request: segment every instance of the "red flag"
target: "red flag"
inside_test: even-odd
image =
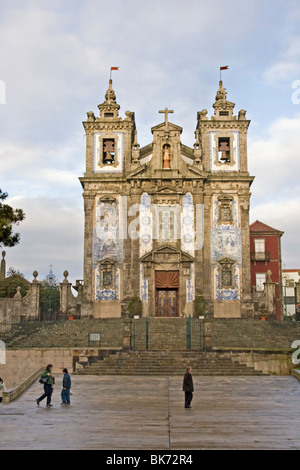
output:
[[[119,67],[111,67],[111,70],[119,70]]]
[[[219,68],[221,69],[219,70],[226,70],[230,67],[228,66],[224,66]]]

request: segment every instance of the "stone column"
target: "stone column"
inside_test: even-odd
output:
[[[123,324],[123,350],[128,350],[130,349],[131,337],[131,320],[127,318],[125,318]]]
[[[6,253],[4,250],[2,253],[2,257],[0,271],[0,281],[4,280],[6,275],[6,263],[5,259]]]
[[[265,303],[265,307],[268,313],[272,315],[275,314],[275,282],[272,282],[271,275],[272,274],[271,270],[267,270],[267,280],[264,284]]]
[[[60,289],[60,308],[62,313],[66,314],[68,309],[69,304],[68,293],[69,295],[69,290],[71,286],[67,278],[69,274],[67,270],[63,272],[64,278],[64,279],[62,283],[60,283],[61,288]]]
[[[31,284],[31,291],[30,289],[31,300],[30,305],[31,303],[31,310],[29,314],[30,319],[34,319],[35,320],[39,319],[39,305],[40,289],[40,285],[39,281],[37,281],[38,272],[34,271],[33,273],[34,279]]]
[[[14,297],[13,302],[13,308],[12,317],[11,319],[12,323],[20,323],[21,319],[22,307],[22,297],[20,292],[21,288],[22,287],[17,287],[17,291]]]
[[[242,317],[254,317],[254,307],[252,302],[251,287],[251,272],[250,249],[250,241],[249,218],[249,193],[248,188],[244,190],[244,194],[240,196],[241,221],[242,233],[241,235],[242,239],[242,284],[241,307],[241,313]]]
[[[204,322],[204,334],[203,332],[204,340],[204,351],[207,352],[212,352],[213,348],[212,335],[212,326],[211,322],[205,321]]]

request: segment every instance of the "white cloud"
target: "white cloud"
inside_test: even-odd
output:
[[[295,80],[300,78],[300,65],[299,61],[300,49],[300,37],[294,37],[289,40],[289,43],[286,49],[282,54],[279,60],[267,69],[264,72],[263,76],[267,83],[272,84],[289,81],[291,83]]]
[[[263,132],[249,140],[248,151],[248,159],[250,171],[253,175],[257,175],[253,186],[257,198],[264,200],[273,197],[277,200],[282,198],[286,199],[290,194],[295,194],[295,190],[300,186],[299,174],[300,170],[299,145],[300,114],[296,114],[294,118],[280,118],[276,120]]]
[[[252,186],[251,211],[251,222],[257,219],[267,224],[285,232],[282,239],[283,253],[283,260],[288,268],[295,264],[300,266],[300,248],[299,243],[300,221],[298,215],[300,211],[300,182],[299,178],[300,170],[299,132],[300,126],[300,114],[292,118],[280,118],[273,122],[266,131],[264,135],[254,138],[249,142],[248,157],[250,172],[256,177]]]

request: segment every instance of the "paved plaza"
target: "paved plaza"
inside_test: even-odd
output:
[[[46,409],[43,401],[38,408],[34,400],[43,393],[41,385],[36,383],[17,400],[10,404],[0,405],[1,433],[0,449],[51,449],[164,450],[227,449],[300,449],[299,421],[300,411],[300,384],[295,378],[288,376],[244,377],[194,377],[195,393],[191,409],[184,409],[183,394],[181,390],[182,377],[149,377],[91,376],[87,377],[73,376],[73,391],[71,407],[60,407],[61,378],[59,375],[53,397],[53,408]]]

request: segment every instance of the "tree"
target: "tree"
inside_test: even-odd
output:
[[[20,271],[10,267],[7,273],[7,277],[2,281],[0,283],[0,298],[13,298],[17,292],[17,287],[22,287],[20,292],[23,298],[28,292],[30,286],[30,282],[25,279],[23,274]]]
[[[40,311],[42,320],[53,320],[57,319],[58,312],[60,307],[60,285],[52,271],[52,267],[49,273],[46,277],[46,279],[41,282],[40,289]]]
[[[14,209],[10,206],[1,202],[7,200],[8,194],[4,192],[0,189],[0,246],[12,247],[19,243],[20,237],[20,233],[13,233],[13,226],[18,224],[25,219],[25,215],[22,209]]]

